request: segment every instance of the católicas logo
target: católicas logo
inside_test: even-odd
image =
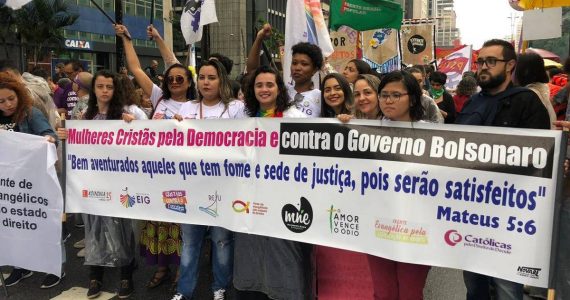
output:
[[[462,235],[456,230],[449,230],[445,233],[444,238],[445,242],[450,246],[454,246],[462,241],[463,239]]]

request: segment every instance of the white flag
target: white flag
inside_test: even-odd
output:
[[[200,41],[202,37],[203,26],[212,23],[218,22],[215,7],[215,0],[188,0],[186,3],[181,16],[181,29],[187,45]]]
[[[316,45],[320,47],[324,57],[330,56],[334,51],[326,24],[322,12],[320,0],[289,0],[287,3],[285,37],[285,45],[283,66],[284,78],[286,82],[292,83],[292,79],[290,75],[290,69],[292,57],[291,49],[293,45],[302,42],[308,42]],[[315,85],[318,86],[318,77]],[[319,76],[317,71],[315,76]]]

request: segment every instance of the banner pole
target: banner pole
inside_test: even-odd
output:
[[[61,174],[62,178],[62,186],[61,186],[63,197],[63,210],[62,221],[65,222],[67,218],[66,217],[66,176],[67,178],[66,169],[67,161],[66,157],[67,155],[66,142],[64,139],[63,141],[59,141],[61,142],[62,150],[62,157],[61,166],[62,170]],[[61,116],[61,128],[66,128],[66,115],[62,113]]]
[[[560,224],[560,217],[562,202],[564,191],[564,186],[566,182],[564,174],[564,161],[566,158],[567,153],[566,152],[568,144],[568,132],[564,131],[562,135],[560,149],[560,158],[562,163],[559,163],[558,170],[558,177],[555,197],[554,210],[554,215],[550,256],[550,262],[548,286],[547,300],[555,300],[555,290],[557,265],[556,260],[558,251]]]

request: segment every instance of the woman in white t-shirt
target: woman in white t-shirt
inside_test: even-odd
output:
[[[131,40],[125,37],[129,33],[125,25],[115,25],[115,32],[123,41],[128,68],[145,94],[150,96],[153,109],[152,119],[170,119],[177,113],[183,103],[195,98],[195,86],[192,74],[187,68],[180,64],[173,64],[166,71],[163,83],[161,88],[154,84],[142,68]],[[157,269],[147,284],[147,288],[157,287],[172,277],[170,266],[176,266],[180,264],[180,255],[181,247],[165,247],[159,246],[164,244],[175,245],[181,245],[181,237],[179,224],[166,222],[146,221],[141,231],[140,246],[141,255],[148,265],[156,265]],[[150,29],[162,55],[169,65],[173,60],[168,58],[168,50],[160,36],[156,36],[156,30]],[[140,116],[140,110],[130,106],[126,109],[132,114]],[[134,94],[134,90],[129,93]]]
[[[198,72],[198,99],[184,103],[181,107],[175,118],[179,120],[186,119],[199,119],[242,118],[245,116],[244,111],[244,106],[243,102],[233,99],[230,81],[223,65],[215,60],[210,60],[203,63]]]
[[[181,224],[183,245],[181,254],[180,273],[177,288],[177,293],[171,298],[176,300],[192,299],[198,280],[200,253],[203,241],[209,230],[209,235],[212,242],[212,267],[213,275],[212,290],[214,294],[214,299],[224,299],[225,292],[230,288],[233,271],[233,263],[234,239],[233,232],[221,227],[186,224]],[[232,92],[230,82],[224,67],[217,60],[211,60],[203,63],[198,72],[198,100],[184,102],[175,118],[180,121],[187,119],[232,119],[244,117],[244,102],[232,99]]]

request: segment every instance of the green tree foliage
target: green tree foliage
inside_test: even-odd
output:
[[[72,25],[76,20],[80,16],[71,12],[65,0],[34,0],[18,10],[14,12],[17,29],[22,38],[22,42],[27,46],[27,49],[32,56],[34,63],[38,63],[48,51],[50,47],[61,47],[64,39],[63,31],[64,27]]]

